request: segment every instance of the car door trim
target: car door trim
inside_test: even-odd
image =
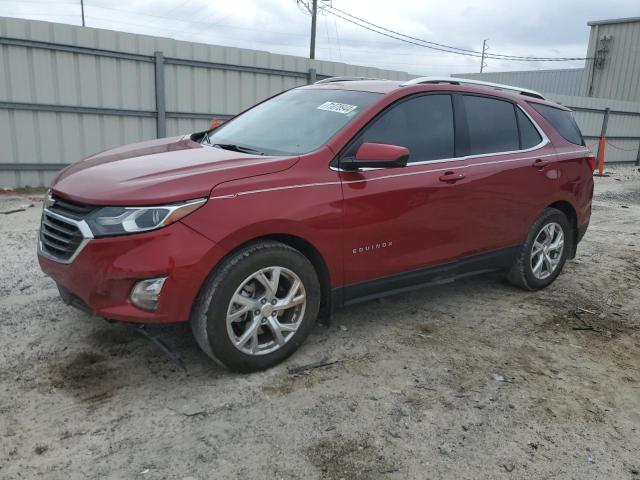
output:
[[[387,296],[410,291],[432,285],[446,284],[466,277],[508,269],[513,263],[523,245],[514,245],[478,254],[469,255],[456,260],[429,266],[414,270],[402,272],[374,279],[334,288],[332,292],[332,308],[349,305]]]

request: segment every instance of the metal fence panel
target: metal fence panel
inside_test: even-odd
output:
[[[587,144],[595,153],[598,148],[598,141],[601,131],[605,109],[609,107],[610,111],[606,136],[607,142],[605,159],[606,163],[617,162],[635,162],[638,157],[638,152],[640,148],[640,103],[627,101],[599,98],[580,96],[571,96],[552,94],[545,94],[545,97],[562,104],[574,110],[574,116],[585,138]]]
[[[28,20],[0,18],[0,138],[0,187],[47,185],[60,167],[94,153],[123,144],[155,138],[158,134],[175,135],[206,129],[212,117],[226,118],[278,92],[308,83],[310,78],[347,75],[404,80],[411,78],[407,73],[237,48],[178,41],[172,39]],[[548,95],[552,99],[574,108],[576,118],[591,146],[601,129],[604,108],[610,108],[608,139],[613,147],[607,151],[607,161],[627,161],[635,159],[640,129],[640,104],[587,97]],[[557,71],[552,77],[553,88],[573,92],[575,71]],[[508,82],[529,86],[524,77],[521,82]]]
[[[457,74],[451,75],[454,77],[466,78],[510,85],[516,85],[521,87],[543,92],[555,92],[565,95],[582,95],[582,86],[583,68],[577,68],[575,69],[535,70],[523,71],[501,72],[490,72]]]
[[[164,38],[30,20],[0,18],[0,141],[3,147],[0,151],[0,187],[48,185],[58,168],[94,153],[123,144],[155,138],[159,132],[174,135],[203,130],[214,116],[226,118],[276,93],[308,83],[310,69],[315,68],[318,78],[339,75],[359,75],[403,80],[410,77],[405,73],[238,48],[193,43]],[[161,74],[158,78],[155,52],[161,52]],[[157,98],[156,82],[164,80],[163,94]]]

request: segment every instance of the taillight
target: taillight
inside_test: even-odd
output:
[[[594,154],[591,154],[585,157],[585,158],[592,172],[595,170],[596,166],[596,158]]]

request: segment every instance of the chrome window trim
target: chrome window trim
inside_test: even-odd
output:
[[[71,264],[79,254],[94,237],[90,228],[86,221],[82,220],[81,221],[75,220],[50,210],[51,209],[45,207],[43,210],[43,216],[45,213],[59,220],[76,226],[82,235],[83,239],[72,256],[68,259],[62,259],[54,256],[43,250],[41,238],[41,227],[38,231],[38,246],[37,251],[38,255],[42,256],[50,260],[63,264]]]
[[[428,174],[445,171],[449,168],[434,169],[413,171],[355,180],[342,180],[329,182],[311,183],[292,185],[288,185],[238,192],[231,194],[214,196],[208,197],[213,200],[232,199],[240,196],[299,188],[303,188],[369,182],[399,177]],[[492,164],[514,162],[555,156],[581,154],[590,154],[589,150],[585,148],[584,149],[565,152],[552,153],[541,155],[537,155],[507,159],[476,163],[467,165],[461,165],[459,168],[463,169]],[[374,169],[377,170],[394,170],[392,169]],[[354,171],[348,171],[350,174]]]

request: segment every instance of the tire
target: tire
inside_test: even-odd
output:
[[[214,269],[205,282],[195,302],[190,321],[193,334],[200,348],[215,361],[231,370],[243,373],[264,370],[279,363],[296,351],[309,334],[317,317],[320,303],[320,286],[317,274],[312,264],[303,254],[291,247],[276,241],[257,241],[246,245],[231,254]],[[294,305],[287,310],[283,309],[288,303]],[[287,304],[289,293],[292,297]],[[243,338],[249,339],[242,344]]]
[[[552,283],[560,273],[570,252],[575,233],[571,227],[569,221],[564,213],[554,208],[546,208],[537,218],[530,229],[525,242],[507,276],[507,280],[514,285],[526,290],[533,291],[543,289]],[[549,261],[543,258],[541,270],[534,271],[534,266],[539,265],[535,260],[540,259],[540,255],[535,253],[533,258],[532,253],[535,245],[537,253],[540,245],[546,242],[547,232],[551,231],[551,225],[557,233],[558,226],[562,230],[563,243],[561,252],[554,258],[550,249],[548,255]],[[552,269],[547,266],[558,260]],[[547,246],[552,247],[553,241]],[[560,237],[554,236],[555,240]],[[541,255],[544,257],[544,251]],[[544,238],[543,242],[539,241]]]

